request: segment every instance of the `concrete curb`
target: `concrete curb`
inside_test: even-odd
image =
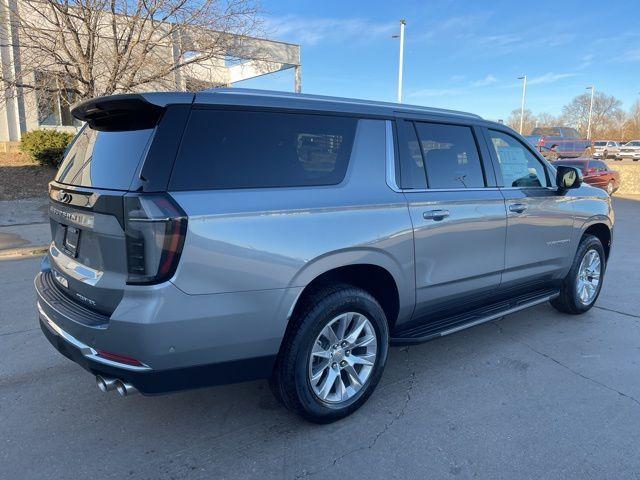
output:
[[[0,261],[7,260],[11,260],[28,258],[42,255],[47,252],[48,248],[46,245],[41,247],[34,247],[16,248],[10,249],[0,250]]]

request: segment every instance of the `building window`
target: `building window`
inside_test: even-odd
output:
[[[79,126],[82,124],[71,115],[71,106],[76,100],[76,96],[74,91],[64,87],[70,85],[69,79],[65,79],[63,75],[57,75],[44,72],[36,72],[35,77],[36,93],[37,99],[38,121],[39,125],[48,126]]]

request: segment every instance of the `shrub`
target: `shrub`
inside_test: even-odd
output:
[[[65,150],[73,138],[72,134],[49,129],[42,129],[23,133],[20,147],[22,151],[27,152],[32,159],[42,165],[57,166],[62,159]]]

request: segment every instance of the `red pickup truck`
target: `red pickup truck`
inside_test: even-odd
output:
[[[574,158],[589,154],[589,150],[593,147],[591,140],[581,138],[576,129],[568,127],[540,127],[534,128],[530,135],[524,137],[540,151],[551,148],[554,144],[557,145],[556,151],[558,158]]]

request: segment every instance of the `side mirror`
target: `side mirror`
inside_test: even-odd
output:
[[[567,166],[563,166],[561,165],[556,167],[557,169],[556,181],[558,188],[558,190],[563,191],[569,189],[579,188],[582,184],[583,178],[581,170],[575,167]]]

